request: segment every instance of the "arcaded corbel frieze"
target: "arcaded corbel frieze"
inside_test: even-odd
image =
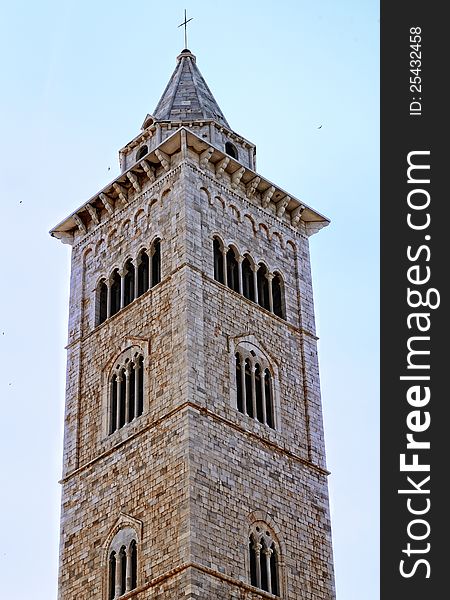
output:
[[[99,224],[100,221],[97,209],[96,207],[89,203],[85,205],[86,210],[87,210],[95,224]]]
[[[303,205],[299,205],[298,207],[294,209],[291,213],[291,222],[292,226],[297,227],[301,219],[302,214],[305,208]]]
[[[261,204],[263,208],[267,208],[275,191],[275,187],[271,185],[262,195]]]
[[[206,169],[210,159],[214,151],[214,148],[210,147],[209,147],[203,151],[199,156],[199,162],[200,168],[205,169]]]
[[[216,164],[216,169],[215,173],[217,178],[220,180],[222,176],[231,159],[227,156],[226,156]]]
[[[253,197],[261,179],[259,176],[257,176],[247,184],[246,189],[246,193],[248,197]]]
[[[128,171],[127,174],[127,176],[133,187],[136,191],[136,192],[140,192],[141,191],[141,187],[140,186],[139,181],[136,175],[130,171]]]
[[[86,226],[78,214],[74,213],[76,214],[73,214],[73,218],[78,228],[81,232],[85,234],[87,233],[87,229]]]
[[[245,167],[241,167],[231,175],[231,187],[233,188],[237,188],[243,175],[245,172]]]
[[[105,208],[109,214],[109,215],[113,215],[114,211],[114,204],[111,198],[106,195],[107,194],[101,193],[100,192],[99,197]]]
[[[149,164],[146,160],[142,160],[140,164],[140,165],[143,169],[146,175],[150,182],[150,184],[154,182],[156,178],[154,168],[151,166]]]
[[[161,150],[156,148],[155,153],[155,154],[162,165],[165,171],[169,171],[170,169],[170,156],[165,153]]]
[[[115,182],[113,184],[113,188],[116,192],[117,193],[119,198],[123,204],[127,205],[128,204],[128,200],[127,196],[126,191],[119,183]]]
[[[276,213],[279,218],[281,218],[284,214],[287,206],[291,199],[291,197],[287,195],[279,201],[276,206]]]

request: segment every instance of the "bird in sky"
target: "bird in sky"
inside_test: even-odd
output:
[[[322,127],[322,125],[318,126],[318,129],[321,129]]]

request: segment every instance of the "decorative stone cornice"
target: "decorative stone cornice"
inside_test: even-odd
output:
[[[152,184],[163,179],[164,175],[171,173],[184,161],[194,163],[206,174],[233,192],[245,197],[252,203],[268,212],[271,216],[281,220],[286,225],[298,230],[303,222],[303,230],[309,237],[330,223],[329,220],[322,215],[255,172],[185,127],[180,127],[154,150],[138,161],[85,203],[67,218],[50,231],[51,235],[66,243],[73,243],[110,218],[119,210],[128,205],[137,195],[142,193],[144,184],[147,180]],[[186,157],[182,152],[183,146],[187,152]]]

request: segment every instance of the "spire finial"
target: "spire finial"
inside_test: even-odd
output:
[[[187,34],[187,23],[188,23],[194,19],[192,18],[187,19],[187,12],[185,8],[184,13],[184,22],[181,23],[178,27],[184,26],[185,49],[189,48],[188,47]]]

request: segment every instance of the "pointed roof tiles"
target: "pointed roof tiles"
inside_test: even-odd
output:
[[[177,65],[162,96],[159,101],[153,115],[158,121],[188,121],[213,119],[230,129],[229,125],[198,68],[196,64],[196,57],[186,48],[177,58]]]

